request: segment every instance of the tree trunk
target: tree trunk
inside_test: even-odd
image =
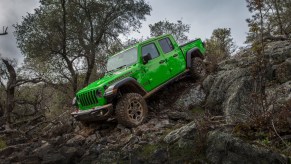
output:
[[[6,95],[6,103],[4,113],[6,124],[6,125],[8,128],[11,123],[11,112],[13,111],[14,107],[15,88],[16,86],[16,72],[12,65],[10,64],[8,60],[2,59],[2,60],[6,67],[8,71],[9,77],[7,84]]]
[[[1,103],[0,101],[0,116],[1,118],[4,114],[4,108],[2,104]]]
[[[91,15],[89,11],[85,11],[86,13],[86,15],[90,25],[90,52],[88,57],[87,58],[87,62],[88,66],[86,74],[84,81],[83,86],[84,87],[88,85],[93,71],[95,66],[95,60],[96,54],[95,56],[96,51],[95,53],[95,47],[99,44],[99,40],[97,45],[96,43],[95,45],[94,36],[94,30],[93,21]],[[101,41],[101,38],[100,39]]]
[[[62,55],[64,59],[65,60],[69,70],[72,78],[71,77],[72,91],[74,95],[77,91],[78,82],[77,79],[78,78],[77,74],[74,69],[72,61],[68,58],[67,49],[67,20],[66,15],[67,17],[66,4],[66,0],[62,0],[61,3],[62,8],[63,12],[62,15],[63,27],[62,50]]]
[[[285,35],[287,38],[288,36],[283,28],[283,24],[281,18],[278,4],[277,0],[272,1],[274,2],[274,6],[276,11],[276,16],[277,18],[280,31],[280,35]]]

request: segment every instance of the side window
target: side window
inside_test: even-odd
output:
[[[172,51],[173,49],[174,51],[174,48],[169,38],[165,38],[161,40],[159,40],[159,43],[162,49],[165,54]]]
[[[151,54],[151,58],[153,59],[158,57],[159,55],[159,54],[156,47],[154,43],[152,43],[143,47],[142,48],[142,56],[144,56],[148,54],[149,52]]]

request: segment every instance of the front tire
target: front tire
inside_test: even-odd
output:
[[[198,57],[195,57],[191,59],[191,63],[190,72],[192,78],[196,80],[199,79],[204,79],[206,76],[207,75],[206,66],[202,59]]]
[[[118,101],[116,107],[116,114],[118,122],[119,123],[127,127],[135,127],[143,123],[147,115],[148,110],[146,102],[143,97],[139,94],[135,93],[125,93]]]

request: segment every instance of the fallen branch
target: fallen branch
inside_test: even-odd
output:
[[[284,136],[280,137],[284,140],[291,140],[291,135],[286,135]],[[273,139],[272,142],[278,142],[278,140],[282,140],[277,138],[275,139]]]
[[[272,121],[271,120],[272,126],[276,134],[285,145],[288,149],[289,146],[278,133],[275,127],[273,120]]]

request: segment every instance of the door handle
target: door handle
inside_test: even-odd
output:
[[[178,55],[179,54],[174,54],[173,57],[177,57]]]
[[[161,64],[162,64],[166,62],[166,60],[162,60],[158,63]]]

